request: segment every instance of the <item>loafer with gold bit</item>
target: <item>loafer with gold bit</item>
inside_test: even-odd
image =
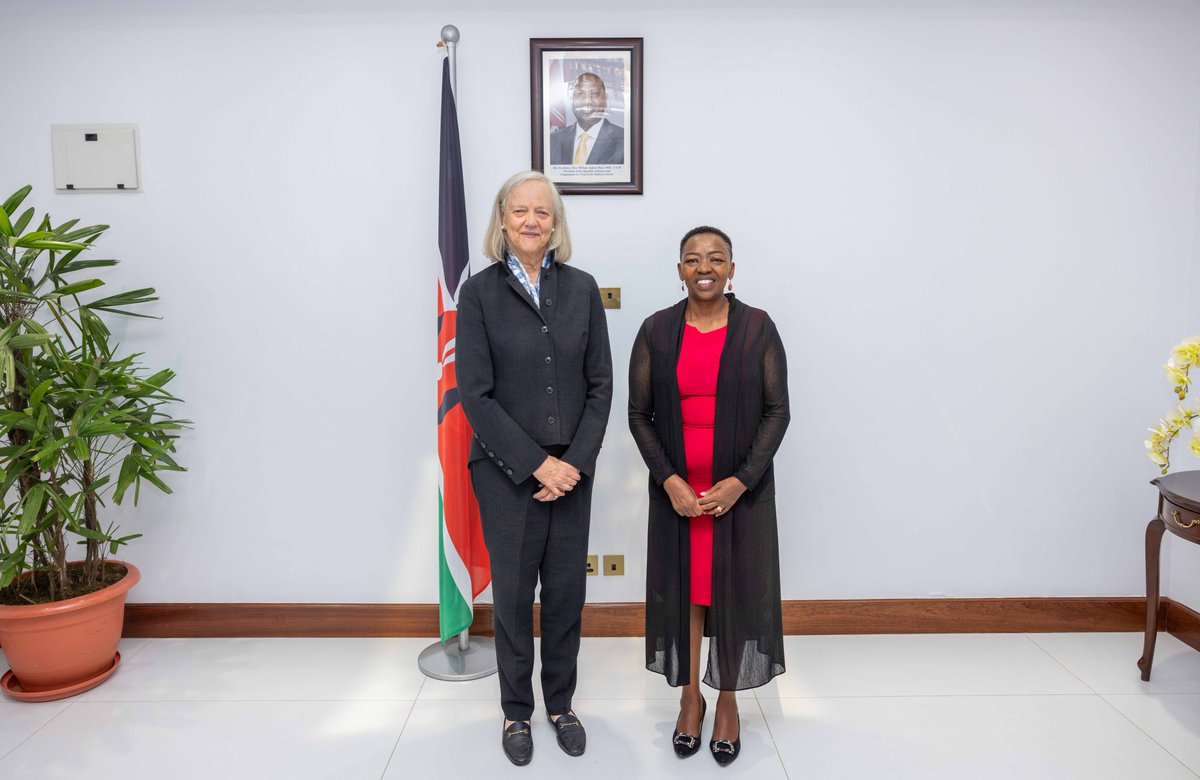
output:
[[[586,744],[586,733],[581,723],[572,710],[560,716],[556,720],[548,714],[547,716],[557,733],[557,740],[560,747],[566,754],[575,757],[581,756],[585,752]]]
[[[502,738],[502,744],[505,755],[515,766],[525,766],[531,761],[533,750],[533,743],[529,721],[515,721],[503,729]]]

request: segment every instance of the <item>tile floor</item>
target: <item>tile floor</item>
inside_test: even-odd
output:
[[[676,758],[668,745],[677,711],[676,693],[641,667],[641,639],[584,639],[575,707],[588,729],[589,751],[572,760],[558,750],[542,711],[534,715],[535,758],[521,770],[506,762],[499,747],[500,720],[496,678],[456,684],[423,678],[415,661],[428,639],[164,639],[123,641],[123,665],[104,686],[70,700],[29,705],[0,697],[0,778],[298,778],[603,778],[723,777],[832,779],[845,778],[1064,778],[1160,780],[1200,777],[1200,655],[1169,635],[1160,635],[1152,682],[1141,683],[1135,663],[1141,652],[1140,633],[787,637],[788,674],[742,698],[743,755],[723,770],[703,752],[686,761]]]

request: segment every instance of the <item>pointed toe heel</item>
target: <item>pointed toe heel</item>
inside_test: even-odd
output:
[[[672,745],[675,752],[679,757],[684,758],[694,755],[698,750],[701,744],[700,733],[693,735],[678,731],[674,731],[672,738]],[[703,731],[703,723],[707,707],[707,701],[701,696],[702,705],[701,712],[700,727],[699,732]]]
[[[723,739],[715,739],[710,741],[709,747],[715,761],[722,766],[726,766],[732,763],[739,756],[741,747],[740,738],[740,713],[738,719],[738,737],[731,741]]]

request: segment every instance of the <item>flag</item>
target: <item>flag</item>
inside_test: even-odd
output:
[[[439,612],[440,634],[443,643],[471,625],[474,599],[490,582],[490,564],[483,538],[478,505],[471,486],[467,465],[472,431],[460,404],[455,371],[456,305],[458,289],[469,274],[465,200],[455,97],[450,84],[449,61],[443,60],[440,154],[438,237],[441,261],[438,283],[438,359],[439,555]]]

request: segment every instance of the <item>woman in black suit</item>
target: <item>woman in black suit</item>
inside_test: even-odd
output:
[[[731,239],[716,227],[702,226],[687,232],[680,244],[679,276],[687,293],[684,300],[647,318],[636,338],[630,361],[629,426],[650,471],[646,614],[646,667],[665,676],[671,686],[682,686],[680,712],[672,742],[675,752],[685,758],[698,750],[706,705],[699,688],[701,635],[709,637],[705,683],[720,691],[709,750],[720,765],[735,761],[741,746],[736,691],[763,685],[784,670],[773,460],[789,422],[786,358],[777,329],[765,311],[743,304],[730,291],[734,270]]]
[[[540,579],[542,687],[548,719],[555,727],[559,746],[572,757],[583,754],[586,744],[584,728],[571,710],[585,591],[587,546],[593,472],[608,420],[612,390],[612,366],[605,314],[596,282],[589,274],[565,265],[572,253],[562,199],[543,173],[527,170],[506,180],[495,200],[483,248],[493,265],[468,279],[460,293],[457,316],[456,371],[462,406],[476,434],[468,461],[491,563],[495,637],[504,720],[502,743],[506,756],[516,765],[526,765],[532,757],[533,599]]]

